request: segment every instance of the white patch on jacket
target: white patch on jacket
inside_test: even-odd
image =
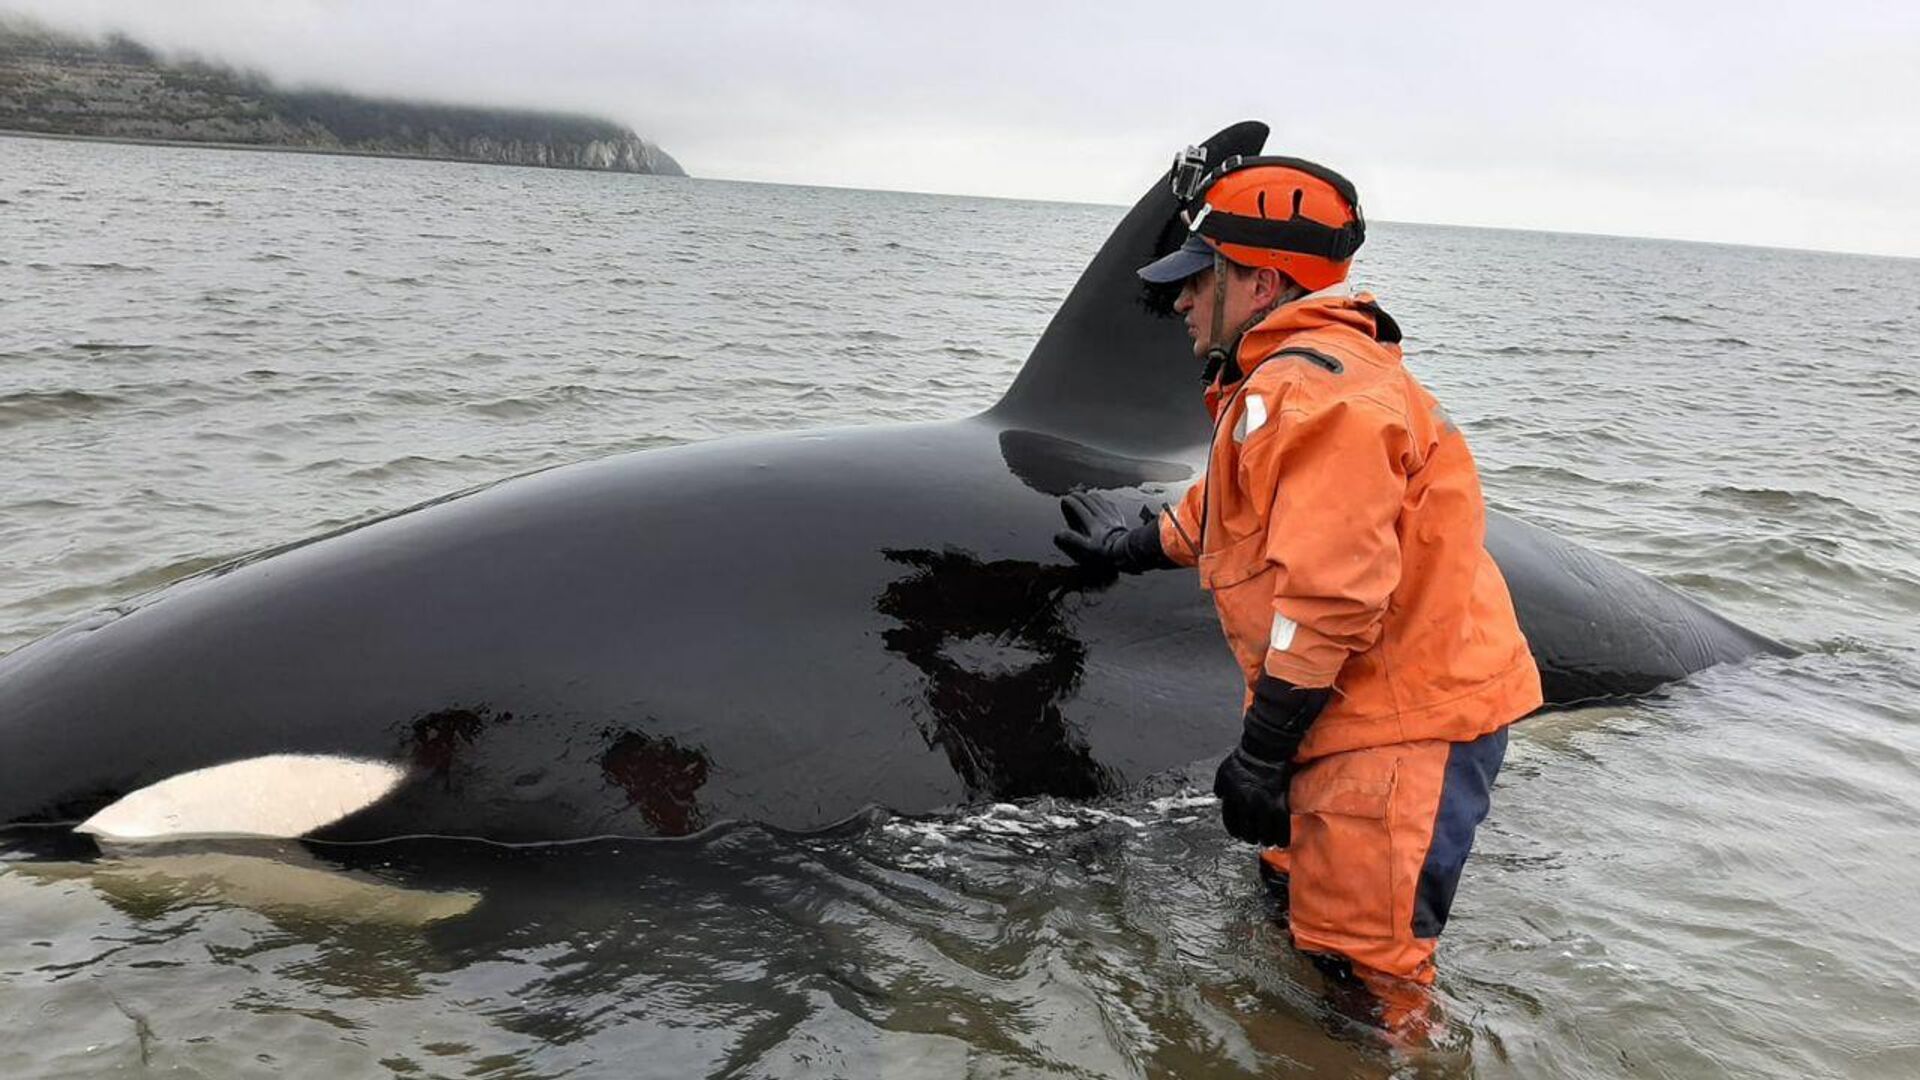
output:
[[[1264,399],[1257,395],[1249,393],[1243,398],[1243,409],[1234,429],[1233,438],[1236,443],[1242,443],[1251,435],[1265,425],[1268,420],[1268,410]]]
[[[1283,615],[1276,613],[1273,622],[1270,637],[1270,648],[1277,652],[1285,652],[1289,650],[1293,642],[1297,628],[1297,624]]]

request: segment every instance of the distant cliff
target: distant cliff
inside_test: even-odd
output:
[[[664,151],[623,126],[590,117],[530,111],[437,105],[372,99],[336,92],[281,90],[263,77],[197,61],[168,61],[122,35],[95,42],[0,16],[0,130],[126,139],[249,145],[477,162],[685,176],[682,167]]]

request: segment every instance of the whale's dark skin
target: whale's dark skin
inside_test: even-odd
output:
[[[76,821],[123,794],[189,769],[270,753],[333,753],[405,763],[411,777],[395,795],[321,832],[329,840],[439,834],[531,841],[610,834],[681,835],[730,818],[810,830],[875,804],[914,813],[979,799],[1107,795],[1227,749],[1239,733],[1242,685],[1208,600],[1189,571],[1110,580],[1069,565],[1051,545],[1061,493],[1090,486],[1153,505],[1176,498],[1202,462],[1208,429],[1180,325],[1146,309],[1131,271],[1171,245],[1172,197],[1156,184],[1098,254],[1002,402],[980,416],[946,422],[746,438],[618,456],[525,476],[181,582],[121,612],[99,616],[0,658],[0,823]],[[1779,648],[1629,569],[1496,513],[1487,542],[1507,576],[1552,703],[1639,693],[1707,666]],[[1243,123],[1214,137],[1213,154],[1259,151],[1265,127]]]

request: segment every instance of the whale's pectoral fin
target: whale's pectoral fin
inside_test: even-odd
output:
[[[10,864],[8,870],[27,880],[83,882],[109,903],[141,910],[213,901],[257,911],[267,915],[330,922],[417,927],[467,914],[482,900],[479,893],[408,888],[330,866],[295,845],[257,845],[245,851],[226,850],[156,851],[149,847],[125,850],[112,849],[100,860],[78,863],[25,861]]]

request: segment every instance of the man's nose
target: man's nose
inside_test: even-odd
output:
[[[1194,291],[1189,283],[1182,287],[1175,300],[1173,305],[1175,313],[1183,315],[1190,311],[1195,303]]]

